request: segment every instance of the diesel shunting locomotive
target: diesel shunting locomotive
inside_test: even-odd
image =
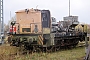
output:
[[[65,47],[75,47],[79,42],[80,41],[84,41],[85,39],[85,35],[87,34],[86,32],[82,32],[78,30],[77,32],[75,29],[75,27],[79,24],[78,20],[78,16],[70,16],[64,17],[64,20],[62,21],[58,21],[60,22],[56,23],[56,20],[53,16],[52,18],[49,10],[43,10],[35,9],[31,8],[33,9],[28,9],[20,10],[16,12],[16,21],[12,21],[11,24],[10,31],[9,35],[10,33],[9,37],[8,37],[11,42],[10,43],[11,45],[21,47],[19,46],[23,46],[26,49],[28,49],[32,51],[38,51],[38,50],[42,51],[46,51],[50,52],[48,51],[58,50],[62,47],[64,46]],[[84,27],[84,25],[81,26]]]

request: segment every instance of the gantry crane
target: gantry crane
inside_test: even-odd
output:
[[[2,44],[4,33],[4,26],[3,13],[3,0],[0,0],[0,44]]]

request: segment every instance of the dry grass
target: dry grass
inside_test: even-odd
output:
[[[85,56],[85,48],[83,47],[79,47],[72,49],[68,50],[64,50],[56,52],[50,53],[36,53],[21,55],[19,55],[19,51],[18,48],[7,45],[2,45],[4,46],[0,46],[0,60],[79,60],[76,58],[80,58]]]

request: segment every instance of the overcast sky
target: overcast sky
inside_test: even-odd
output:
[[[22,9],[31,8],[36,8],[36,6],[39,6],[37,8],[43,10],[41,9],[45,9],[48,10],[46,9],[50,10],[51,14],[51,16],[55,17],[57,20],[57,21],[62,20],[64,19],[62,18],[69,15],[68,10],[69,12],[69,7],[68,9],[69,5],[69,0],[3,0],[4,2],[4,23],[7,24],[10,19],[10,10],[11,12],[11,17],[15,16],[15,12]],[[79,17],[78,21],[79,19],[79,22],[87,23],[90,24],[90,0],[71,0],[71,15],[78,16]]]

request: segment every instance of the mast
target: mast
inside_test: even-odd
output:
[[[4,23],[3,16],[3,0],[0,0],[0,43],[2,43],[2,38],[4,34],[4,26],[3,21]]]

